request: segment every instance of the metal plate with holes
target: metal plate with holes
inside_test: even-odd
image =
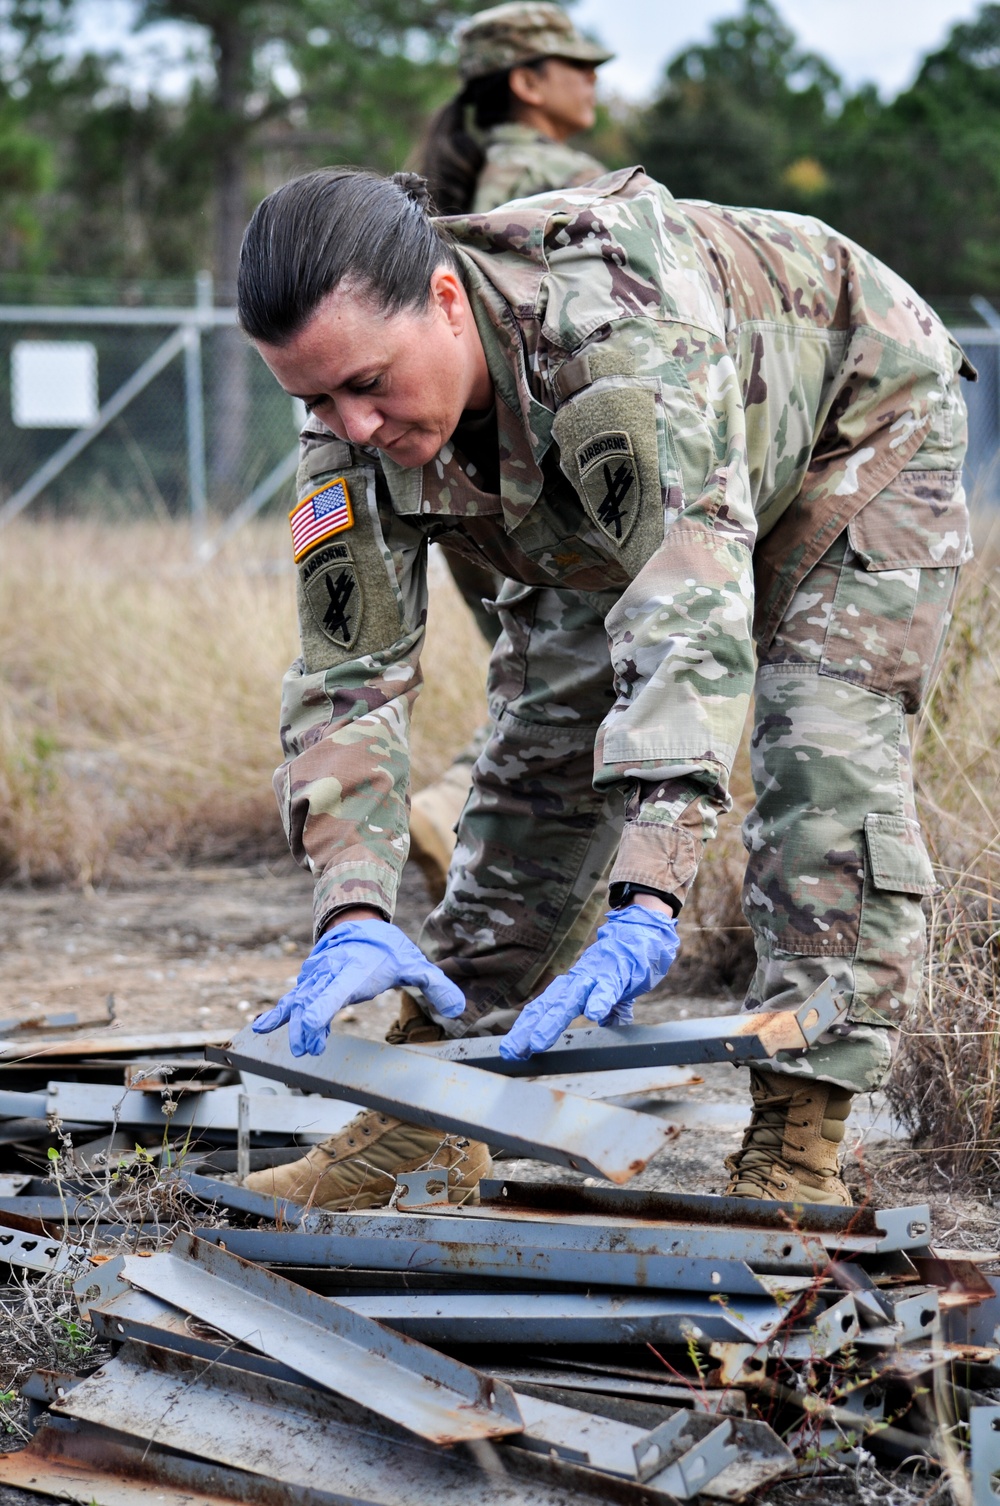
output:
[[[0,1263],[41,1272],[65,1271],[70,1272],[80,1268],[86,1262],[87,1254],[84,1248],[37,1233],[30,1233],[0,1224]]]
[[[971,1449],[970,1470],[973,1506],[997,1506],[1000,1501],[1000,1406],[977,1406],[970,1409],[970,1425]]]

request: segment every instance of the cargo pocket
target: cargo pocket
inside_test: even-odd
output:
[[[938,885],[916,821],[902,817],[871,813],[865,818],[864,831],[867,859],[859,943],[855,964],[857,1002],[851,1011],[852,1018],[877,1022],[898,1022],[915,1001],[920,988],[926,944],[926,923],[920,899],[936,892]]]
[[[938,892],[938,885],[922,837],[919,825],[915,820],[884,814],[872,813],[865,817],[864,829],[872,884],[877,890],[917,895],[930,895]]]
[[[907,470],[863,508],[848,526],[846,549],[828,623],[819,673],[844,679],[899,700],[908,714],[919,710],[935,673],[951,615],[959,565],[971,555],[968,514],[960,472]]]

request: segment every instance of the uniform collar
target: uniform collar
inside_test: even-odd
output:
[[[528,382],[524,345],[513,311],[479,265],[460,245],[456,249],[496,395],[502,506],[508,531],[517,527],[530,512],[544,485],[540,462],[550,445],[554,413],[534,398]]]
[[[542,144],[550,147],[558,144],[555,139],[534,127],[518,122],[506,122],[491,127],[486,136],[487,144],[499,143],[524,145],[529,144],[533,145]]]

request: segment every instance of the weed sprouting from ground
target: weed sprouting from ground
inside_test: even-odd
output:
[[[192,1233],[205,1219],[205,1209],[174,1174],[185,1158],[185,1144],[165,1146],[163,1157],[141,1146],[126,1154],[111,1152],[84,1162],[57,1121],[52,1123],[62,1149],[49,1152],[49,1180],[65,1211],[61,1229],[52,1219],[45,1224],[53,1236],[61,1235],[72,1256],[71,1268],[39,1273],[12,1269],[10,1284],[0,1288],[0,1324],[4,1337],[0,1357],[0,1450],[27,1440],[27,1405],[20,1391],[29,1375],[38,1368],[87,1374],[108,1356],[82,1314],[73,1286],[81,1276],[121,1254],[167,1249],[181,1233]],[[226,1219],[213,1211],[212,1224],[224,1224]]]

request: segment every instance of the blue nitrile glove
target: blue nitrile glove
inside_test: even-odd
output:
[[[675,920],[661,912],[634,903],[609,914],[594,942],[567,973],[555,979],[539,997],[526,1006],[500,1045],[500,1055],[509,1060],[525,1059],[533,1053],[548,1050],[578,1015],[603,1025],[629,1024],[633,1018],[632,1001],[657,985],[665,976],[680,947]]]
[[[440,1015],[449,1018],[463,1013],[466,1002],[460,989],[416,947],[397,926],[379,919],[344,922],[328,931],[319,940],[303,964],[294,987],[271,1009],[252,1023],[255,1033],[267,1033],[288,1022],[290,1048],[294,1056],[320,1055],[325,1048],[333,1017],[347,1005],[368,1001],[386,989],[405,984],[419,987]]]

